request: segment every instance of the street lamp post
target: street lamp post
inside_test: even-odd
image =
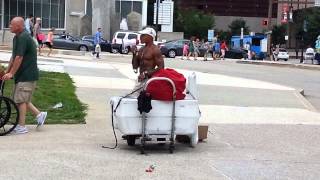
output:
[[[159,8],[160,0],[156,0],[156,35],[157,33],[156,38],[157,41],[158,37],[158,32],[159,28],[158,30],[159,22],[158,23],[159,15]]]

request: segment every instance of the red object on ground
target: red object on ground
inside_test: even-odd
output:
[[[162,69],[154,73],[152,77],[165,77],[171,79],[174,83],[176,87],[176,100],[180,100],[184,99],[186,95],[185,96],[184,91],[186,87],[186,79],[183,75],[172,69],[166,68],[168,69]],[[157,100],[168,101],[172,101],[173,95],[173,89],[170,83],[166,81],[158,80],[160,81],[154,81],[149,84],[147,88],[147,92],[151,94],[152,99]]]

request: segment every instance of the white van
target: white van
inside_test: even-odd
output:
[[[118,53],[127,54],[129,53],[132,46],[134,45],[138,45],[139,43],[140,38],[140,34],[136,32],[130,31],[117,31],[114,35],[112,41],[111,48],[112,46],[112,52],[114,53]]]

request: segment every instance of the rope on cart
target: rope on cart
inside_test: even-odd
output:
[[[127,97],[142,89],[144,87],[141,87],[137,89],[121,98],[120,99],[115,109],[112,107],[114,107],[112,103],[111,112],[112,119],[111,117],[112,123],[112,127],[115,140],[115,145],[114,147],[110,147],[102,145],[102,148],[112,149],[116,149],[118,144],[118,140],[116,134],[114,126],[114,120],[113,115],[116,111],[122,100],[122,99]]]

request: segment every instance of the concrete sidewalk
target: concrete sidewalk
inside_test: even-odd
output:
[[[131,147],[127,146],[125,141],[120,140],[118,132],[119,146],[117,150],[101,149],[101,145],[114,146],[114,139],[111,124],[109,100],[111,96],[125,95],[130,90],[123,88],[133,81],[131,77],[136,76],[132,71],[130,64],[101,61],[88,62],[69,60],[61,60],[58,65],[63,64],[65,71],[70,73],[74,80],[77,87],[77,96],[89,107],[85,125],[47,125],[40,131],[35,131],[35,126],[28,126],[31,131],[28,135],[13,135],[1,137],[0,145],[0,159],[2,163],[0,179],[30,179],[34,180],[53,179],[157,179],[281,179],[317,179],[320,175],[319,153],[320,145],[317,143],[320,139],[319,129],[320,116],[316,113],[308,111],[302,108],[262,108],[213,105],[208,104],[201,107],[205,122],[209,123],[209,138],[204,142],[198,144],[196,148],[191,148],[186,144],[177,144],[174,154],[169,154],[166,146],[148,146],[148,155],[139,155],[139,146]],[[237,100],[241,98],[240,88],[250,90],[250,92],[267,90],[275,97],[274,91],[283,93],[294,91],[289,87],[283,86],[266,82],[206,73],[198,73],[199,83],[203,87],[202,95],[208,93],[214,96],[208,86],[213,86],[218,93],[218,86],[225,91],[229,88],[237,88]],[[144,172],[151,165],[156,165],[155,171],[151,173]],[[188,73],[185,69],[182,73]]]

